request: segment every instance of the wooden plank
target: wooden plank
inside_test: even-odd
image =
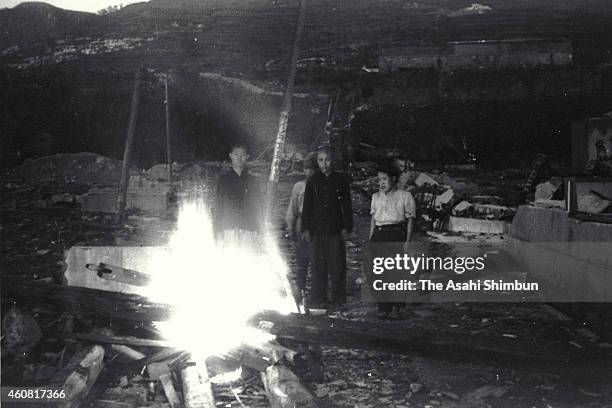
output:
[[[53,284],[35,281],[16,280],[2,279],[1,296],[3,302],[16,301],[20,304],[39,306],[44,305],[48,308],[55,308],[79,316],[86,315],[101,318],[109,318],[140,322],[149,321],[160,321],[169,320],[173,313],[173,309],[170,305],[152,302],[145,297],[133,294],[120,293],[94,289]]]
[[[185,408],[216,408],[212,387],[209,378],[207,368],[205,364],[198,365],[194,364],[190,364],[181,371],[182,382]]]
[[[181,403],[172,381],[171,375],[168,373],[160,376],[160,380],[166,396],[171,408],[181,408]]]
[[[136,350],[135,350],[128,346],[119,344],[112,344],[111,349],[120,353],[133,360],[141,360],[146,357],[146,355]]]
[[[261,375],[270,404],[272,408],[315,408],[319,406],[315,398],[311,392],[307,390],[296,375],[287,367],[281,364],[277,364],[269,367]]]
[[[51,384],[59,386],[65,391],[66,397],[57,404],[61,408],[78,408],[86,398],[90,390],[94,384],[103,368],[104,348],[99,345],[94,345],[77,351],[66,366],[51,380]]]
[[[318,316],[292,314],[285,316],[272,312],[259,314],[255,320],[272,322],[270,332],[282,338],[318,343],[322,345],[409,354],[417,354],[439,359],[487,364],[504,362],[511,364],[520,362],[539,366],[548,363],[565,365],[571,361],[582,360],[585,351],[578,350],[574,353],[559,351],[544,346],[538,350],[532,347],[528,349],[518,347],[512,348],[501,345],[499,341],[480,342],[476,339],[463,337],[430,329],[409,330],[392,322],[362,322]]]
[[[118,345],[124,345],[144,347],[172,348],[172,344],[168,341],[164,340],[146,339],[129,336],[124,336],[90,333],[91,334],[79,333],[72,333],[67,335],[64,337],[93,342]]]

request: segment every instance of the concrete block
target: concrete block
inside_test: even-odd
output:
[[[437,196],[435,202],[436,209],[439,210],[453,199],[454,195],[454,193],[452,189],[448,189],[443,193]]]
[[[535,191],[535,200],[542,199],[546,199],[548,200],[552,198],[555,192],[558,188],[558,186],[548,181],[537,185]]]
[[[64,275],[66,285],[125,293],[143,294],[143,287],[135,286],[120,282],[100,278],[97,273],[86,268],[87,263],[96,264],[103,263],[150,274],[156,260],[164,256],[167,250],[165,247],[71,247],[65,254],[66,269]]]
[[[432,185],[440,185],[437,181],[427,174],[422,172],[418,176],[415,180],[414,182],[417,186],[422,187],[422,186],[427,184]]]
[[[464,200],[459,203],[453,208],[453,212],[454,214],[458,214],[467,211],[470,207],[471,209],[471,203],[467,201]]]
[[[591,214],[598,214],[600,213],[610,206],[611,202],[593,193],[589,193],[578,197],[577,204],[577,208],[579,212],[583,212]]]
[[[468,218],[450,216],[447,227],[448,231],[457,232],[484,233],[501,234],[506,232],[509,227],[509,223],[503,221]]]
[[[569,217],[566,210],[525,205],[519,207],[512,223],[511,232],[512,237],[525,241],[536,242],[566,242],[570,241],[579,242],[612,242],[612,224],[596,222],[585,222]]]

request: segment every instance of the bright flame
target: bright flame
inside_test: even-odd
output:
[[[169,243],[169,248],[157,259],[151,260],[150,271],[153,276],[151,285],[147,287],[145,295],[155,301],[172,304],[176,311],[171,320],[158,323],[158,327],[166,338],[180,348],[190,351],[195,358],[205,358],[211,355],[220,355],[245,343],[269,341],[269,337],[259,331],[247,326],[248,319],[261,310],[274,310],[284,313],[295,311],[296,306],[287,285],[287,268],[273,240],[266,240],[263,245],[266,249],[263,254],[234,242],[222,247],[216,244],[208,211],[202,204],[192,203],[181,207],[177,228]]]

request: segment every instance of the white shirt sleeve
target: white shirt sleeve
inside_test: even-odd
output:
[[[405,194],[406,195],[405,202],[405,218],[407,219],[416,217],[416,204],[414,198],[411,193],[406,191]]]
[[[376,193],[372,195],[371,204],[371,206],[370,215],[374,215],[376,211],[377,193]]]

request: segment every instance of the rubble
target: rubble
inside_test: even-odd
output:
[[[419,187],[426,185],[436,186],[439,185],[438,181],[437,181],[426,173],[423,172],[418,175],[414,181],[414,184]]]
[[[481,233],[488,234],[502,234],[508,232],[510,227],[509,223],[504,221],[457,217],[452,216],[448,218],[447,230],[453,232]]]
[[[561,184],[561,180],[550,180],[536,185],[535,196],[535,200],[543,199],[548,200],[553,198],[553,196],[560,186]]]
[[[2,320],[2,331],[4,339],[4,346],[2,350],[3,353],[18,354],[26,353],[32,350],[36,344],[40,341],[42,334],[38,324],[32,315],[14,306],[10,310]]]
[[[121,161],[109,158],[93,153],[63,153],[38,158],[28,159],[24,163],[8,172],[6,179],[12,183],[22,183],[32,185],[38,185],[48,183],[91,185],[95,184],[110,185],[117,185],[121,174]]]
[[[598,214],[608,210],[612,201],[605,199],[601,195],[591,191],[589,193],[579,196],[577,201],[578,207],[578,211],[590,214]]]

